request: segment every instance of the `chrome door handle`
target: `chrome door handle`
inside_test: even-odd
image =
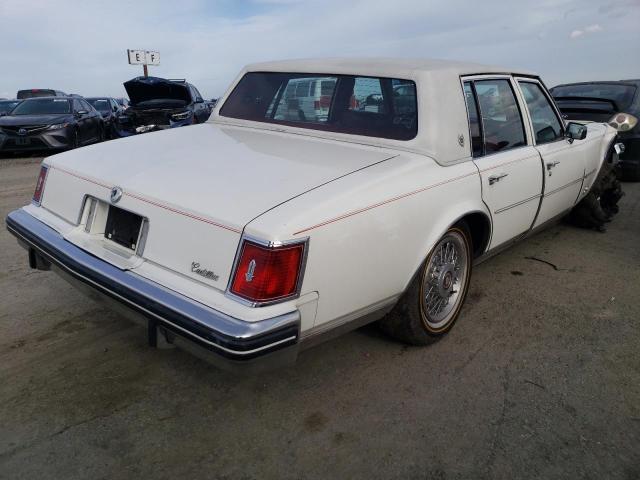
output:
[[[556,166],[561,162],[558,161],[553,161],[555,162],[550,162],[546,164],[547,170],[550,170]]]
[[[503,173],[498,175],[493,175],[489,177],[489,185],[492,185],[497,182],[509,175],[507,173]]]

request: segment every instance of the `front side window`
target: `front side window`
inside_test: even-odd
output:
[[[284,73],[277,72],[250,72],[243,77],[220,109],[220,116],[270,123],[276,123],[325,131],[402,140],[413,139],[417,133],[417,108],[415,83],[407,80],[373,77],[359,77],[347,75]],[[399,87],[404,87],[403,91],[397,91]]]
[[[87,111],[88,112],[92,112],[92,108],[90,104],[84,100],[81,100],[81,103],[83,107],[83,109]]]
[[[473,81],[478,101],[484,136],[484,148],[485,154],[498,152],[526,145],[523,122],[514,93],[508,79],[489,79]]]
[[[520,81],[519,83],[529,111],[537,144],[548,143],[563,137],[563,133],[562,126],[549,100],[538,83]]]

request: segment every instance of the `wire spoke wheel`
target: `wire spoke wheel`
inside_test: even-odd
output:
[[[445,330],[455,318],[464,298],[469,278],[470,266],[470,256],[468,243],[463,233],[455,229],[450,229],[434,248],[425,267],[421,287],[421,311],[423,320],[428,330],[435,333]]]

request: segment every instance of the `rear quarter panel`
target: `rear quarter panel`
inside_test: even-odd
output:
[[[402,153],[395,157],[320,187],[277,207],[257,218],[246,227],[245,233],[266,239],[281,240],[309,237],[309,252],[301,294],[318,291],[319,301],[315,327],[401,294],[435,243],[450,226],[467,213],[477,211],[488,213],[481,199],[481,186],[477,170],[471,161],[445,167],[422,155]]]

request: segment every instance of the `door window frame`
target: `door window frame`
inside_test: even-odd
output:
[[[528,77],[519,75],[514,78],[519,93],[526,109],[529,126],[532,133],[532,145],[539,145],[552,144],[566,139],[566,125],[563,117],[551,95],[542,81],[537,77]],[[561,129],[560,136],[555,140],[547,142],[538,143],[535,134],[532,117],[525,99],[524,94],[520,86],[520,82],[537,84],[540,88],[543,94],[547,99],[550,104],[555,115],[559,122]]]
[[[460,76],[460,86],[465,104],[465,110],[467,114],[467,123],[469,131],[469,153],[472,158],[477,159],[513,151],[521,148],[525,148],[534,145],[534,141],[531,124],[531,120],[524,99],[514,76],[510,74],[474,74],[468,75]],[[501,151],[486,153],[485,144],[485,134],[482,119],[482,114],[481,107],[478,100],[475,86],[475,82],[485,80],[507,80],[514,96],[518,109],[525,138],[525,144],[520,146]],[[469,122],[469,114],[464,87],[464,82],[470,82],[472,89],[477,112],[479,117],[480,129],[482,140],[482,155],[474,157],[473,152],[471,130],[471,126]]]

